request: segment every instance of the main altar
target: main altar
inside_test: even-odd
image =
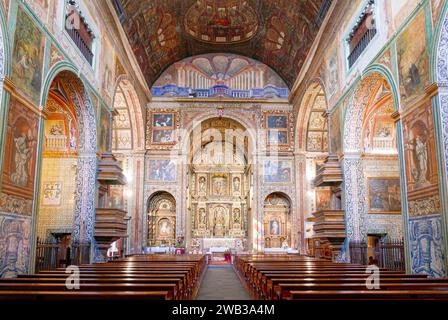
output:
[[[229,137],[229,130],[236,135],[240,132],[244,132],[237,123],[228,119],[213,119],[201,125],[202,134],[190,137],[194,140],[193,146],[197,148],[192,150],[192,160],[189,169],[189,206],[191,221],[191,237],[190,248],[207,251],[211,248],[222,248],[222,250],[235,250],[240,251],[245,249],[248,226],[248,215],[250,208],[250,196],[249,179],[251,171],[247,164],[246,150],[247,146],[243,137],[234,136]]]

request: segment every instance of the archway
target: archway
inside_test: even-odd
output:
[[[128,237],[125,243],[120,243],[119,246],[125,246],[125,252],[132,253],[137,252],[141,245],[142,241],[142,216],[143,190],[142,190],[144,178],[143,170],[144,166],[144,128],[142,110],[138,96],[131,82],[126,76],[122,75],[117,81],[113,104],[114,114],[112,129],[112,152],[119,162],[122,169],[126,177],[127,182],[127,186],[112,186],[110,199],[113,206],[127,211],[130,218],[128,225]]]
[[[50,72],[48,89],[43,98],[45,102],[45,116],[41,125],[43,138],[41,151],[42,155],[42,163],[40,171],[40,196],[37,217],[37,237],[36,266],[51,267],[57,266],[61,263],[74,263],[89,262],[91,248],[94,244],[95,198],[97,161],[96,154],[96,126],[95,115],[89,95],[82,82],[75,74],[66,70],[58,73],[52,79]],[[48,256],[48,246],[53,250],[58,250],[57,254]]]
[[[315,242],[314,225],[315,218],[312,213],[332,208],[331,203],[333,198],[340,197],[338,191],[332,192],[332,186],[318,187],[314,186],[314,179],[316,175],[316,170],[323,165],[329,154],[329,113],[327,110],[327,101],[324,88],[319,79],[317,79],[310,83],[302,99],[299,115],[301,119],[297,129],[298,142],[298,147],[307,152],[302,163],[304,180],[302,185],[304,190],[301,210],[302,216],[302,223],[304,242],[304,251],[310,254],[314,253]]]
[[[147,228],[148,232],[147,247],[171,247],[175,245],[176,241],[176,202],[173,195],[165,191],[160,191],[155,193],[148,199],[147,208]]]
[[[264,245],[265,249],[276,248],[287,248],[291,247],[291,204],[289,199],[284,193],[276,192],[267,196],[264,202],[263,213],[263,227]]]
[[[229,118],[208,118],[194,128],[190,134],[190,142],[187,167],[189,183],[187,206],[190,210],[187,222],[192,249],[206,250],[212,247],[226,247],[239,250],[247,249],[250,229],[250,218],[252,214],[251,197],[251,180],[252,172],[250,155],[249,138],[245,127],[238,122]]]
[[[361,79],[353,94],[345,112],[343,139],[344,158],[343,162],[346,234],[346,244],[357,246],[360,241],[362,247],[367,243],[369,256],[379,259],[378,245],[379,241],[402,241],[403,237],[402,194],[401,164],[399,161],[397,139],[399,135],[396,122],[392,115],[397,108],[391,83],[379,72],[372,72]],[[405,256],[400,256],[401,261],[400,268],[404,266]],[[366,263],[368,261],[356,261]]]

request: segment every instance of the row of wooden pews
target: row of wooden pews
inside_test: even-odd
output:
[[[50,271],[42,271],[37,274],[23,275],[13,279],[0,279],[0,301],[10,300],[15,301],[26,300],[30,301],[79,300],[131,300],[135,301],[158,300],[174,300],[193,299],[197,293],[200,281],[206,266],[205,256],[201,255],[137,255],[107,263],[83,265],[79,266],[80,275],[79,280],[79,289],[68,289],[66,283],[67,278],[71,274],[67,274],[65,269],[58,269]]]
[[[249,291],[254,299],[279,300],[371,300],[402,300],[417,299],[448,300],[448,279],[435,279],[429,278],[425,275],[409,274],[381,269],[379,281],[380,289],[369,289],[366,284],[367,278],[373,274],[366,272],[366,266],[346,263],[338,263],[304,256],[292,255],[240,255],[234,258],[235,268],[239,276],[247,285]]]

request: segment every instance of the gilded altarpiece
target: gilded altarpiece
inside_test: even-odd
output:
[[[235,122],[228,119],[212,119],[202,124],[201,145],[194,151],[189,171],[190,180],[191,214],[191,226],[193,243],[198,247],[205,246],[209,243],[221,243],[222,241],[209,241],[209,239],[227,239],[226,246],[238,249],[243,249],[247,235],[248,223],[247,213],[248,209],[247,202],[249,171],[246,156],[247,143],[242,136],[238,136],[238,129],[243,129]],[[228,134],[233,135],[231,139]],[[241,144],[237,143],[239,139]]]

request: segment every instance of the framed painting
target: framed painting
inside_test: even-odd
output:
[[[274,161],[268,160],[264,162],[264,182],[269,183],[290,183],[292,174],[292,166],[291,162],[287,161]]]
[[[152,124],[153,128],[173,128],[174,126],[174,113],[153,113],[152,116]]]
[[[401,200],[400,183],[400,179],[396,177],[367,177],[368,213],[371,214],[401,214]]]
[[[288,120],[288,116],[285,114],[278,114],[274,115],[268,115],[267,118],[267,128],[270,129],[286,129],[289,127]]]
[[[175,143],[175,135],[174,133],[178,125],[175,113],[170,111],[162,111],[152,112],[151,110],[148,120],[150,128],[149,132],[150,136],[149,143],[155,145],[171,145]]]
[[[170,160],[159,160],[153,159],[149,161],[149,180],[154,181],[159,181],[172,182],[176,181],[176,166],[174,162]]]
[[[284,131],[272,130],[268,130],[268,141],[269,145],[288,145],[289,143],[288,135],[288,131],[282,130]]]

